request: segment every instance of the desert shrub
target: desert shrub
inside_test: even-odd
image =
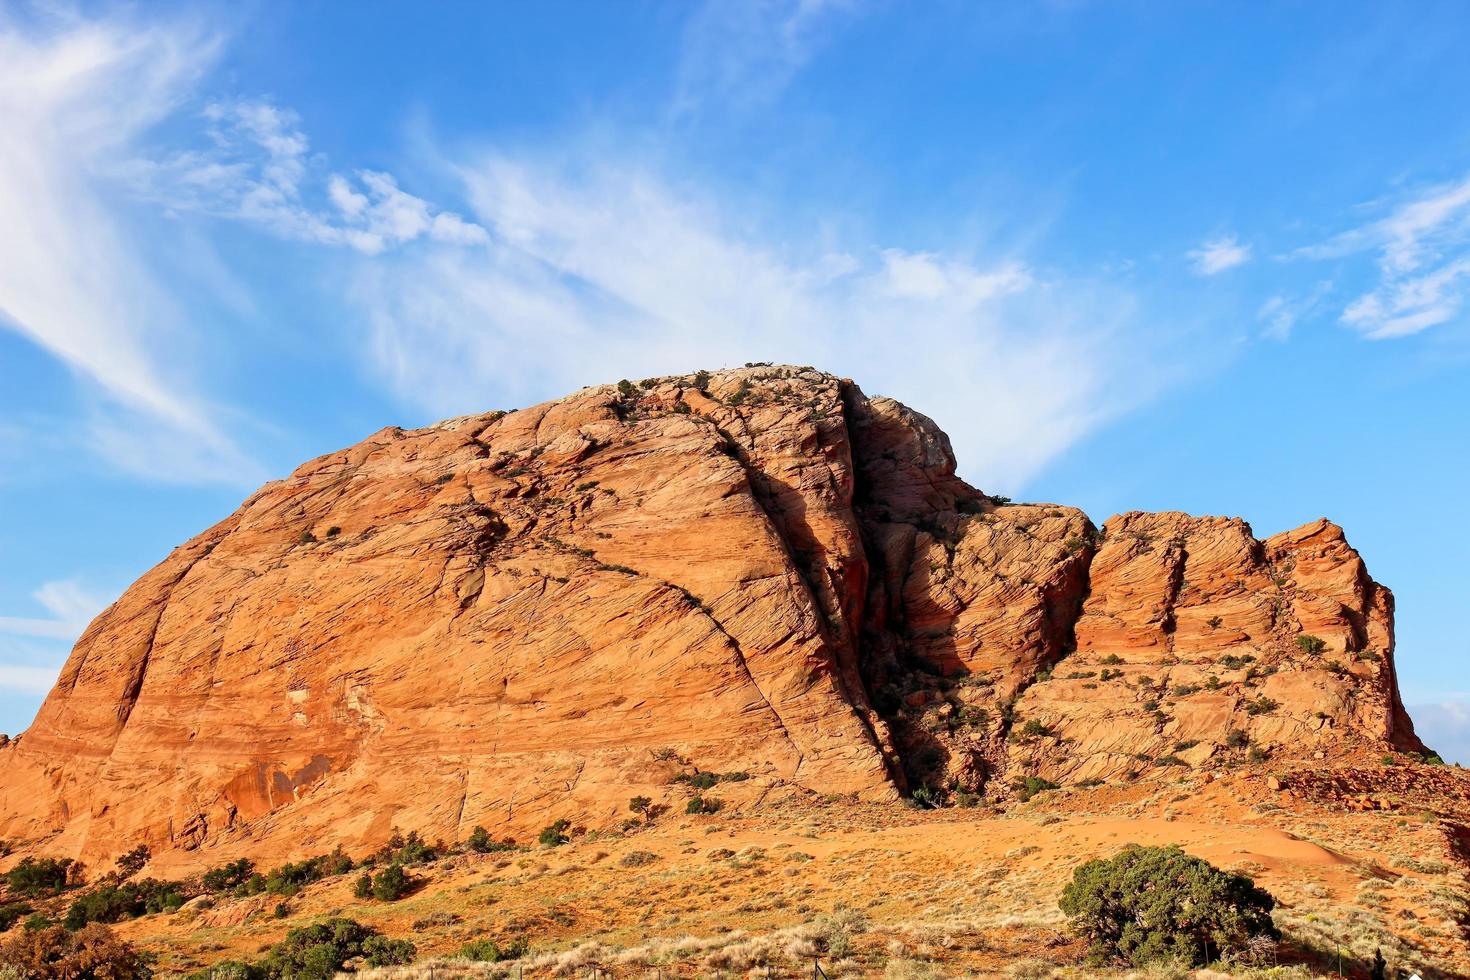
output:
[[[370,872],[364,871],[354,883],[354,897],[361,899],[370,899],[372,896],[373,876]]]
[[[571,828],[570,820],[560,819],[543,829],[538,836],[539,843],[544,847],[556,847],[568,842],[567,831]]]
[[[637,393],[637,389],[629,380],[623,379],[618,382],[617,389],[620,395],[625,398],[632,397]]]
[[[437,849],[426,842],[417,831],[411,831],[406,837],[395,831],[390,840],[372,857],[373,863],[384,864],[413,865],[431,862],[439,857]]]
[[[482,826],[476,826],[467,840],[466,845],[470,850],[479,853],[493,853],[514,850],[517,846],[514,840],[508,837],[500,841],[494,840]]]
[[[24,903],[13,903],[0,906],[0,932],[8,931],[25,916],[31,913],[31,906]]]
[[[410,940],[394,939],[379,935],[373,935],[362,941],[361,954],[369,967],[404,965],[411,962],[417,951],[415,946]]]
[[[260,968],[266,977],[289,977],[295,980],[326,980],[340,970],[348,959],[362,954],[362,942],[373,935],[373,931],[351,919],[336,918],[289,930],[285,938],[271,948]]]
[[[22,932],[0,946],[0,962],[27,980],[147,980],[152,974],[146,957],[103,925],[91,924],[77,931],[54,927]]]
[[[247,895],[263,891],[274,895],[293,896],[305,886],[328,877],[344,874],[354,867],[352,860],[339,849],[330,854],[319,855],[296,862],[291,862],[270,870],[261,881],[259,875],[251,875],[239,890]]]
[[[1248,654],[1246,655],[1225,655],[1219,658],[1217,662],[1223,667],[1230,669],[1239,669],[1244,667],[1251,663],[1255,660],[1254,656]]]
[[[147,864],[151,857],[151,849],[146,845],[139,845],[116,859],[116,864],[119,874],[125,878],[135,875]]]
[[[625,867],[635,867],[644,866],[658,861],[658,855],[652,852],[641,850],[629,852],[621,859],[620,864]]]
[[[150,914],[176,911],[186,900],[178,884],[150,879],[98,887],[79,897],[70,906],[63,922],[68,929],[79,929],[90,923],[113,923]]]
[[[1075,931],[1089,942],[1093,956],[1097,961],[1119,960],[1138,966],[1160,961],[1175,960],[1190,965],[1203,965],[1230,952],[1245,950],[1254,939],[1278,937],[1270,916],[1275,901],[1248,878],[1221,870],[1174,847],[1143,847],[1132,845],[1113,858],[1090,861],[1077,868],[1059,903]]]
[[[395,901],[405,895],[411,886],[401,864],[392,864],[372,878],[372,894],[375,899],[382,901]]]
[[[522,958],[529,950],[529,945],[523,937],[518,937],[503,946],[491,939],[482,939],[469,942],[462,947],[458,955],[462,958],[474,961],[491,963]]]
[[[236,861],[208,870],[201,877],[201,884],[206,891],[216,894],[236,890],[251,878],[254,872],[254,863],[248,859],[242,858]]]
[[[42,858],[38,859],[28,857],[23,859],[6,874],[7,883],[12,892],[28,896],[45,893],[59,892],[67,886],[73,863],[71,859]]]
[[[717,813],[723,806],[723,802],[715,798],[696,795],[687,802],[686,813],[693,815]]]
[[[359,957],[370,967],[403,965],[412,961],[417,951],[413,943],[406,940],[390,939],[350,919],[334,918],[323,922],[290,930],[282,941],[269,948],[265,958],[256,964],[234,961],[223,962],[190,975],[189,980],[327,980],[343,969],[346,962]]]
[[[1125,662],[1118,654],[1110,654],[1099,661],[1099,662],[1106,665],[1113,666],[1124,664]]]
[[[1227,732],[1225,743],[1226,746],[1232,748],[1242,748],[1249,744],[1249,737],[1247,733],[1240,729],[1232,729]]]
[[[1246,703],[1244,709],[1248,715],[1253,716],[1272,713],[1279,707],[1279,703],[1272,698],[1262,695],[1254,700]]]
[[[702,369],[694,374],[693,382],[693,386],[698,390],[703,392],[707,389],[711,376],[707,370]]]
[[[709,789],[716,785],[720,778],[718,773],[699,771],[692,774],[682,773],[674,777],[674,782],[687,784],[698,790]]]
[[[1326,645],[1324,640],[1313,635],[1306,634],[1302,634],[1296,637],[1295,643],[1299,651],[1305,654],[1312,655],[1318,654],[1324,650]]]
[[[1034,775],[1029,775],[1017,780],[1013,786],[1022,802],[1028,801],[1041,792],[1059,789],[1058,784]]]
[[[1022,735],[1029,737],[1042,737],[1050,735],[1051,732],[1048,726],[1036,719],[1028,719],[1022,728]]]

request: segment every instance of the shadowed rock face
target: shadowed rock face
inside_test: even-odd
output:
[[[760,367],[591,390],[529,409],[455,419],[418,431],[387,429],[260,489],[234,515],[182,546],[130,588],[82,637],[29,732],[0,749],[0,836],[97,861],[136,845],[274,856],[378,845],[397,826],[460,839],[476,824],[522,834],[565,815],[604,825],[624,818],[629,797],[666,793],[671,754],[707,771],[748,771],[765,793],[805,789],[888,800],[913,787],[1002,794],[1021,773],[1062,781],[1142,772],[1146,755],[1208,766],[1245,751],[1236,729],[1260,750],[1300,754],[1345,737],[1418,750],[1393,679],[1392,594],[1374,583],[1336,526],[1323,521],[1259,542],[1241,520],[1133,513],[1096,528],[1079,510],[1047,505],[999,505],[958,478],[947,438],[924,416],[813,369]]]

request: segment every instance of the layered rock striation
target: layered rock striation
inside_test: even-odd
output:
[[[1346,741],[1422,750],[1398,699],[1393,663],[1392,601],[1334,525],[1323,521],[1260,542],[1242,520],[1130,513],[1097,527],[1073,507],[1006,504],[960,481],[947,437],[919,413],[813,369],[761,367],[592,388],[530,409],[459,418],[420,430],[387,429],[258,490],[230,517],[177,549],[90,624],[29,731],[0,748],[0,837],[94,861],[133,847],[284,854],[377,845],[397,826],[460,839],[476,824],[518,833],[563,817],[612,824],[633,795],[662,796],[678,771],[748,772],[753,794],[800,789],[886,800],[921,788],[934,797],[1005,796],[1024,775],[1059,782],[1140,777],[1163,765],[1223,765],[1249,752],[1303,754]]]

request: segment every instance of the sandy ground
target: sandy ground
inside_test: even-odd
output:
[[[1290,799],[1269,789],[1262,774],[1242,774],[1208,783],[1196,779],[1052,792],[1006,810],[917,810],[802,798],[709,816],[667,815],[622,835],[583,834],[565,846],[486,855],[460,854],[415,869],[419,890],[395,903],[365,902],[352,897],[352,875],[317,883],[284,903],[274,896],[222,900],[213,907],[136,920],[118,927],[125,936],[157,953],[163,973],[188,971],[225,958],[252,958],[295,925],[326,915],[345,915],[416,943],[422,957],[451,956],[470,939],[528,940],[539,957],[531,974],[585,973],[598,962],[613,976],[739,974],[769,966],[773,975],[811,975],[809,954],[816,953],[829,974],[898,975],[915,963],[911,975],[1002,975],[1055,963],[1082,975],[1083,948],[1067,934],[1056,900],[1074,868],[1090,858],[1111,855],[1128,843],[1177,845],[1220,866],[1250,874],[1279,900],[1277,919],[1287,936],[1278,957],[1336,975],[1312,949],[1364,964],[1380,946],[1392,965],[1418,969],[1423,977],[1470,975],[1465,865],[1451,844],[1465,814],[1432,812],[1406,799],[1366,813]],[[832,956],[822,930],[843,932]],[[670,944],[681,936],[701,939],[683,950]]]

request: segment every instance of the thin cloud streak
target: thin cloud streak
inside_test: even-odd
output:
[[[1234,235],[1228,235],[1205,241],[1199,248],[1188,253],[1194,265],[1195,272],[1200,275],[1212,276],[1247,263],[1252,259],[1252,250],[1250,246],[1240,244]]]
[[[1470,296],[1470,175],[1459,180],[1423,190],[1377,220],[1341,232],[1320,243],[1296,249],[1289,257],[1312,260],[1338,260],[1374,252],[1378,281],[1372,289],[1355,297],[1342,309],[1339,320],[1368,339],[1382,340],[1412,335],[1461,319]]]
[[[864,245],[836,252],[772,234],[735,233],[720,202],[693,198],[646,168],[608,163],[571,170],[549,161],[492,156],[460,168],[476,219],[491,232],[491,244],[473,252],[428,250],[363,264],[356,281],[355,300],[374,328],[370,350],[377,371],[403,396],[445,416],[484,409],[488,387],[519,404],[619,376],[638,377],[761,360],[807,363],[851,375],[873,391],[899,397],[934,417],[950,432],[965,469],[988,488],[1016,489],[1082,435],[1163,385],[1151,347],[1133,328],[1137,312],[1133,297],[1108,284],[1046,276],[1022,262]]]
[[[350,248],[367,255],[377,255],[391,248],[421,239],[442,244],[465,246],[482,245],[488,240],[484,229],[400,189],[392,174],[362,169],[349,174],[323,171],[294,112],[261,99],[212,102],[204,111],[207,142],[203,148],[178,152],[155,161],[134,160],[128,171],[138,193],[176,211],[191,211],[246,222],[284,239]]]
[[[159,352],[178,348],[184,319],[139,254],[138,242],[110,198],[109,175],[148,129],[170,114],[214,58],[213,39],[187,26],[139,28],[104,22],[72,22],[50,34],[29,33],[0,18],[0,198],[0,325],[16,330],[66,364],[105,396],[108,406],[95,414],[94,442],[102,443],[121,415],[130,429],[145,428],[154,445],[188,446],[207,463],[210,478],[254,468],[216,424],[204,402],[188,393],[185,372],[164,362]],[[129,462],[140,471],[168,476],[167,458],[134,457]]]

